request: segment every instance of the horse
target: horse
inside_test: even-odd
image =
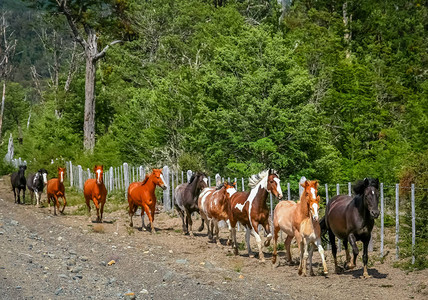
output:
[[[229,230],[229,237],[226,245],[230,245],[232,238],[231,233],[231,227],[229,218],[230,214],[230,197],[236,192],[235,183],[232,184],[226,181],[223,185],[220,185],[216,187],[205,188],[199,196],[198,201],[199,210],[202,220],[204,220],[207,225],[208,229],[208,238],[211,239],[213,238],[213,230],[215,227],[215,236],[214,241],[220,246],[219,237],[219,233],[218,222],[222,220],[226,222],[228,226]]]
[[[270,231],[269,218],[269,210],[266,202],[268,193],[273,193],[275,197],[280,200],[283,196],[278,175],[275,170],[269,169],[251,176],[249,180],[250,192],[237,192],[232,195],[231,200],[230,222],[232,227],[233,245],[235,255],[237,255],[238,251],[236,239],[236,225],[238,221],[246,228],[246,241],[248,253],[250,257],[252,256],[250,244],[250,233],[255,237],[258,246],[259,254],[259,259],[263,262],[265,261],[263,252],[262,251],[261,239],[258,230],[259,224],[262,225],[267,235],[267,238],[264,244],[266,247],[269,246],[272,235]]]
[[[320,199],[317,195],[318,181],[306,181],[300,184],[304,189],[299,202],[287,201],[282,201],[275,207],[274,214],[274,225],[273,248],[272,263],[275,264],[277,257],[277,244],[278,234],[280,230],[284,231],[287,235],[285,246],[287,252],[288,260],[291,264],[291,256],[290,245],[293,237],[295,237],[299,248],[300,256],[300,261],[298,274],[306,276],[306,264],[308,256],[310,261],[310,275],[314,275],[312,267],[312,263],[313,245],[316,245],[321,257],[325,276],[328,272],[327,266],[325,261],[324,250],[321,241],[321,232],[318,220],[318,211]],[[308,255],[308,247],[310,244],[310,249]]]
[[[25,171],[27,167],[26,165],[20,165],[19,168],[20,169],[16,172],[12,173],[11,177],[11,181],[12,189],[13,190],[15,203],[21,204],[20,197],[20,193],[22,189],[23,192],[23,200],[22,204],[25,204],[25,194],[26,186]],[[18,198],[17,200],[16,193],[16,189],[18,192]]]
[[[356,242],[363,241],[363,278],[370,278],[367,270],[368,254],[368,245],[371,238],[371,232],[374,225],[374,221],[379,215],[378,203],[379,193],[379,179],[366,178],[357,182],[354,186],[355,197],[344,195],[340,195],[333,197],[327,205],[325,215],[320,222],[322,231],[327,229],[334,259],[336,274],[339,271],[336,258],[337,250],[335,242],[335,236],[342,240],[345,249],[346,255],[345,269],[353,269],[356,265],[356,259],[359,252]],[[353,252],[353,259],[352,264],[348,248],[348,240],[351,245]]]
[[[94,167],[94,172],[97,179],[89,179],[85,181],[84,188],[84,195],[88,209],[89,216],[90,216],[91,210],[90,201],[92,200],[96,208],[97,212],[97,222],[102,223],[103,212],[104,206],[106,201],[107,191],[103,181],[103,165],[100,166],[96,165]]]
[[[49,211],[51,211],[50,206],[50,200],[54,201],[54,215],[57,215],[56,210],[57,209],[59,210],[62,215],[66,206],[66,200],[64,183],[64,177],[66,173],[66,168],[58,167],[58,178],[54,178],[50,179],[47,183],[47,198],[49,207]],[[60,210],[59,198],[63,198],[63,207],[61,211]]]
[[[128,189],[129,217],[131,218],[130,223],[130,227],[133,227],[133,223],[132,218],[136,211],[139,206],[143,208],[141,209],[142,225],[142,229],[146,228],[145,227],[144,220],[144,211],[148,216],[151,227],[151,233],[155,233],[154,223],[154,218],[156,202],[155,190],[156,186],[160,186],[164,191],[167,187],[164,182],[165,182],[161,169],[153,169],[151,174],[146,176],[143,182],[137,182],[131,183]]]
[[[38,207],[40,206],[41,199],[41,195],[43,192],[44,187],[47,183],[47,177],[48,173],[47,170],[42,168],[38,170],[35,174],[30,174],[27,179],[27,186],[30,193],[31,200],[31,204],[33,204],[33,199],[35,194],[37,208]]]
[[[197,172],[191,176],[189,183],[184,183],[177,186],[175,190],[175,207],[177,211],[181,218],[182,222],[183,234],[189,234],[193,237],[193,233],[192,226],[193,224],[191,216],[192,212],[199,212],[198,202],[198,198],[201,192],[204,188],[208,187],[208,180],[205,174],[200,172]],[[202,222],[198,230],[198,231],[202,231],[204,227],[204,219],[202,219]]]

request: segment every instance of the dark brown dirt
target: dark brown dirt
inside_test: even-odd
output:
[[[333,273],[333,262],[330,251],[326,251],[330,275],[326,277],[320,275],[322,270],[318,253],[314,253],[315,269],[319,275],[312,277],[300,277],[297,273],[297,266],[284,265],[284,252],[280,251],[280,267],[272,268],[269,251],[265,249],[267,263],[260,263],[257,258],[249,258],[245,250],[241,250],[239,256],[234,256],[228,245],[218,246],[209,242],[205,231],[192,237],[180,234],[181,220],[164,212],[155,216],[156,235],[140,230],[141,218],[134,217],[134,228],[129,228],[129,219],[124,208],[105,215],[103,224],[95,224],[86,216],[69,215],[53,216],[47,208],[36,208],[30,205],[16,205],[6,176],[0,182],[0,299],[123,299],[128,292],[134,293],[137,299],[351,299],[428,299],[428,270],[407,273],[392,266],[393,258],[391,254],[381,263],[378,252],[371,252],[369,273],[374,278],[360,279],[362,264],[359,256],[356,270],[337,275]],[[244,241],[244,232],[239,232],[238,241]],[[223,229],[220,237],[227,238],[227,232]],[[292,257],[297,257],[297,250],[294,245]],[[66,207],[66,214],[76,208]],[[111,265],[106,264],[112,260],[116,263]],[[197,219],[195,228],[201,223]],[[339,259],[343,260],[343,250]],[[96,218],[93,211],[92,220]],[[253,251],[256,246],[252,244]]]

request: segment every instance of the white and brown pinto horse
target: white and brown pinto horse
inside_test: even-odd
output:
[[[224,221],[227,223],[229,230],[229,235],[227,243],[229,246],[231,242],[231,227],[229,219],[230,213],[230,198],[236,191],[235,185],[228,182],[225,183],[216,187],[205,188],[199,196],[198,201],[199,211],[202,218],[207,225],[208,229],[208,238],[212,239],[215,233],[214,241],[219,245],[219,230],[218,225],[219,221]]]
[[[290,243],[295,236],[300,252],[300,262],[298,274],[306,276],[306,263],[308,256],[310,261],[310,275],[314,275],[312,267],[312,263],[313,245],[316,245],[321,257],[324,270],[324,274],[328,274],[327,266],[325,261],[324,250],[321,244],[320,230],[318,211],[320,199],[317,195],[318,181],[306,181],[300,185],[304,188],[299,202],[289,201],[282,201],[275,207],[274,216],[274,222],[273,253],[272,262],[275,263],[277,258],[277,244],[278,234],[280,230],[284,231],[287,235],[285,242],[285,246],[289,263],[291,261]],[[308,246],[310,247],[308,254]]]
[[[250,177],[249,184],[251,188],[251,192],[236,192],[231,198],[231,208],[230,221],[232,229],[233,243],[235,254],[238,254],[238,251],[236,239],[236,225],[239,221],[246,229],[246,243],[249,256],[252,256],[250,244],[250,233],[255,237],[258,246],[259,254],[259,260],[264,261],[265,259],[262,250],[261,238],[258,231],[259,225],[262,225],[267,235],[267,238],[264,244],[266,247],[269,246],[272,235],[270,231],[269,218],[269,209],[266,202],[268,193],[273,193],[279,200],[283,198],[279,177],[273,169],[268,169]]]

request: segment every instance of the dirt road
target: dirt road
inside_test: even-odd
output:
[[[280,253],[281,265],[274,269],[269,261],[270,253],[266,250],[267,263],[260,263],[257,258],[249,258],[242,249],[239,256],[234,256],[227,245],[219,246],[208,242],[205,232],[195,237],[184,236],[178,231],[181,227],[179,219],[164,213],[156,215],[155,224],[158,231],[154,234],[139,230],[141,220],[135,217],[134,228],[128,228],[129,219],[125,211],[121,210],[105,215],[105,222],[101,225],[94,223],[86,216],[69,215],[53,216],[47,208],[38,208],[28,205],[17,205],[13,203],[13,195],[5,179],[0,181],[0,299],[121,299],[125,298],[148,299],[341,299],[351,297],[357,299],[428,299],[428,271],[407,273],[392,266],[392,262],[373,259],[369,271],[372,279],[360,279],[362,262],[360,257],[357,264],[357,270],[338,275],[331,273],[327,278],[321,275],[319,253],[314,254],[315,269],[320,272],[317,276],[304,278],[297,275],[297,266],[284,265],[284,252]],[[329,270],[334,270],[330,251],[326,251]],[[241,231],[238,241],[245,240]],[[221,234],[224,239],[227,235],[224,230]],[[72,211],[73,207],[67,207],[66,212]],[[112,260],[116,262],[111,265],[107,264]],[[294,248],[294,258],[298,254]],[[373,258],[377,253],[369,253]]]

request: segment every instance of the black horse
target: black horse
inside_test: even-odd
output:
[[[196,172],[190,179],[189,183],[184,183],[177,186],[175,190],[175,206],[182,220],[183,229],[183,233],[185,234],[189,233],[193,236],[191,215],[194,211],[199,213],[198,198],[200,193],[204,188],[208,187],[208,180],[205,174],[200,172]],[[202,223],[198,230],[198,231],[202,231],[204,227],[204,221],[202,218]],[[186,214],[186,221],[184,221],[184,214]]]
[[[11,178],[11,183],[14,194],[15,203],[16,203],[20,204],[20,193],[22,189],[23,191],[23,202],[22,204],[25,204],[25,200],[26,180],[25,175],[26,165],[20,165],[19,167],[19,171],[17,172],[12,173]],[[18,191],[18,199],[16,199],[16,188]]]
[[[44,187],[47,183],[47,177],[48,173],[47,170],[46,170],[42,168],[38,170],[38,172],[34,174],[30,174],[27,179],[27,186],[29,190],[31,199],[31,204],[33,204],[34,193],[35,194],[37,207],[41,206],[40,205],[41,199],[41,195],[43,191]]]
[[[335,242],[335,236],[343,240],[344,247],[346,252],[346,258],[345,269],[351,269],[355,267],[356,263],[356,259],[359,252],[356,241],[363,241],[363,259],[364,269],[363,274],[364,278],[370,278],[367,271],[368,253],[368,245],[371,238],[371,234],[374,224],[374,219],[379,216],[378,203],[379,191],[378,193],[379,184],[379,180],[375,179],[365,178],[364,180],[357,182],[354,187],[355,197],[344,195],[340,195],[333,197],[327,205],[325,215],[320,221],[321,229],[328,232],[330,243],[332,246],[332,252],[334,259],[336,270],[338,273],[337,261],[336,257],[337,249]],[[353,259],[352,264],[348,248],[348,240],[353,250]]]

